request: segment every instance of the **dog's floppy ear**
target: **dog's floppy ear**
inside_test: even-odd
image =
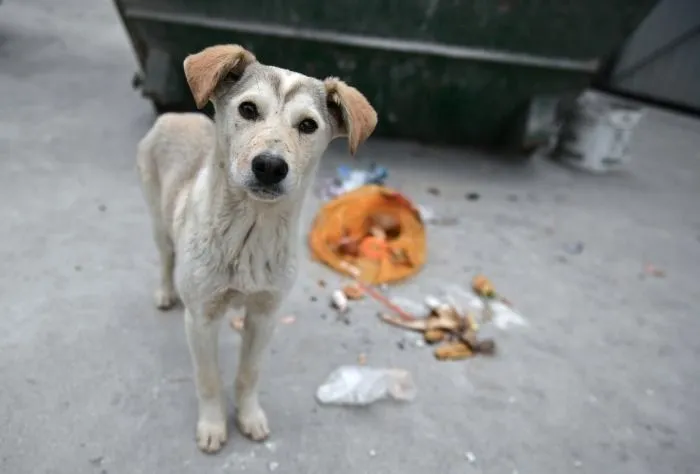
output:
[[[337,131],[336,136],[348,136],[350,153],[354,155],[359,145],[367,139],[373,132],[377,124],[377,115],[375,110],[364,96],[356,89],[336,78],[327,78],[324,82],[326,90],[328,107],[332,117],[336,121]]]
[[[200,109],[206,105],[220,81],[230,73],[240,75],[248,65],[256,61],[255,55],[238,45],[217,45],[204,49],[198,53],[187,56],[184,62],[184,69],[187,81],[195,100],[196,106]]]

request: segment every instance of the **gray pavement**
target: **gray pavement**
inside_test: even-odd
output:
[[[365,160],[376,159],[391,169],[391,183],[444,216],[459,218],[459,225],[429,228],[430,261],[419,277],[391,291],[409,297],[437,291],[447,282],[466,285],[477,270],[489,275],[529,321],[530,326],[497,333],[500,355],[456,363],[437,363],[428,348],[396,346],[402,334],[377,322],[374,305],[365,301],[353,309],[350,326],[334,320],[327,308],[327,292],[315,284],[320,277],[336,285],[340,278],[310,261],[284,311],[297,317],[296,323],[279,327],[266,368],[262,397],[274,430],[269,445],[254,444],[233,431],[226,448],[216,456],[201,455],[194,445],[195,399],[180,312],[157,313],[151,302],[157,261],[134,169],[134,146],[155,118],[149,104],[130,88],[135,61],[111,2],[7,0],[0,7],[0,449],[1,474],[90,474],[275,472],[286,473],[604,473],[627,474],[695,473],[699,471],[700,405],[700,283],[700,122],[654,110],[643,120],[633,142],[634,162],[627,173],[593,178],[541,160],[515,165],[475,153],[373,139],[360,153]],[[382,403],[362,410],[319,407],[312,394],[335,366],[355,362],[362,352],[370,365],[407,368],[415,375],[419,397],[409,404]],[[227,329],[222,336],[222,358],[230,394],[239,336]],[[323,176],[348,159],[339,142],[325,157]],[[666,271],[664,278],[640,275],[646,263]],[[309,222],[320,201],[310,200],[303,219]],[[469,192],[480,193],[476,202],[463,198]],[[438,197],[426,191],[430,186],[442,190]]]

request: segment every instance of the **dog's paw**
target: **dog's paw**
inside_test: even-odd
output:
[[[174,289],[160,288],[155,291],[154,295],[154,299],[156,307],[161,310],[167,310],[173,308],[176,304],[178,300],[178,295]]]
[[[270,433],[267,418],[264,411],[259,406],[255,406],[244,410],[240,410],[237,414],[237,423],[240,430],[244,435],[256,441],[261,441],[266,439]]]
[[[225,422],[212,422],[204,420],[200,420],[197,425],[196,434],[196,441],[199,449],[206,453],[217,453],[223,446],[227,439],[227,431]]]

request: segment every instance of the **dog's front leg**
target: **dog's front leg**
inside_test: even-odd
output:
[[[201,311],[193,311],[188,307],[185,312],[185,321],[187,338],[194,367],[199,407],[199,413],[196,431],[196,439],[198,447],[203,451],[209,453],[216,452],[221,449],[227,438],[227,434],[225,400],[222,393],[222,387],[218,361],[218,332],[221,318],[216,315],[205,314]]]
[[[237,407],[237,422],[242,433],[255,440],[264,440],[269,434],[269,430],[266,416],[259,403],[258,396],[258,381],[261,362],[274,331],[275,325],[275,312],[279,305],[279,296],[269,293],[252,295],[248,298],[245,305],[246,313],[238,371],[235,383]]]

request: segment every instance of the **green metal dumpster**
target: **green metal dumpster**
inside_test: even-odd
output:
[[[253,51],[261,61],[319,77],[338,76],[362,90],[379,113],[378,135],[436,143],[495,145],[514,135],[522,145],[525,139],[522,126],[531,102],[536,98],[581,90],[588,85],[601,60],[625,39],[651,8],[656,0],[433,0],[256,0],[115,0],[116,7],[131,38],[141,69],[134,82],[159,110],[187,110],[195,108],[183,77],[182,62],[186,55],[216,43],[238,43]]]

